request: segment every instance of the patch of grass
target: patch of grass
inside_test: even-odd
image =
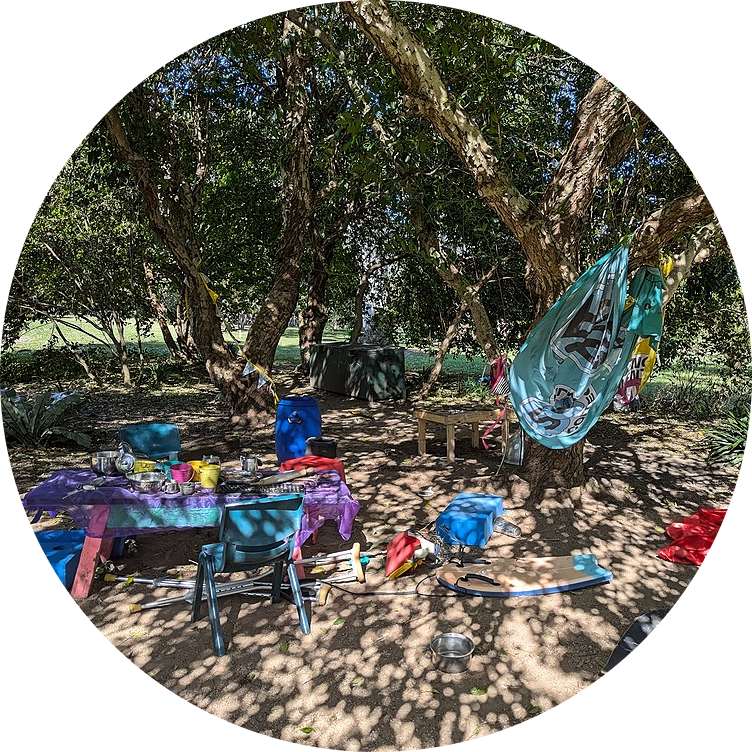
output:
[[[65,349],[54,345],[53,331],[50,323],[34,325],[22,335],[11,350],[3,351],[0,361],[0,381],[7,384],[29,383],[37,380],[50,383],[73,381],[86,378],[84,371]],[[159,384],[167,375],[180,377],[181,366],[173,362],[158,325],[141,338],[149,378]],[[96,372],[116,380],[120,377],[118,364],[111,358],[109,350],[95,339],[93,328],[77,320],[76,324],[87,333],[76,332],[70,338],[86,350],[86,357],[96,364]],[[299,363],[298,332],[296,328],[288,328],[280,340],[276,355],[276,362],[282,364]],[[137,340],[135,326],[131,324],[125,328],[128,346],[135,351]],[[349,333],[341,331],[327,332],[327,341],[344,341]],[[247,331],[233,331],[233,336],[241,343],[244,339]],[[229,334],[226,338],[227,344],[235,342]]]

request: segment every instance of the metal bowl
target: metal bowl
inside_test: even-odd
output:
[[[474,650],[474,642],[470,638],[458,633],[443,633],[432,640],[430,644],[432,654],[433,666],[446,673],[460,673],[466,671],[469,667]]]
[[[119,471],[117,467],[116,460],[120,456],[120,452],[115,449],[110,451],[100,451],[91,455],[92,470],[98,475],[109,476],[115,476],[119,475]]]
[[[125,476],[129,480],[134,491],[147,494],[157,494],[161,492],[166,478],[164,472],[142,472],[138,473],[130,473]]]

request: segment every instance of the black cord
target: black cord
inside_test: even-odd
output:
[[[450,598],[465,597],[465,593],[451,592],[441,594],[419,593],[418,588],[427,580],[436,576],[432,573],[424,577],[416,584],[414,589],[410,591],[381,591],[375,590],[355,592],[347,589],[337,584],[329,583],[332,588],[349,595],[354,596],[417,596],[431,598]]]

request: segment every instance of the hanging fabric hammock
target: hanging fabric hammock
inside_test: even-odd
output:
[[[662,328],[663,277],[659,268],[643,267],[638,270],[627,292],[628,242],[618,245],[578,278],[537,324],[522,346],[509,371],[510,398],[522,427],[530,437],[549,448],[560,449],[576,443],[584,437],[610,403],[623,376],[639,337],[650,337],[655,344],[660,339]]]

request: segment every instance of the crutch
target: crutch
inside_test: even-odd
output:
[[[301,581],[301,588],[306,583],[307,589],[312,590],[317,597],[309,596],[307,600],[317,600],[321,606],[326,603],[333,584],[341,582],[351,582],[353,578],[359,582],[365,582],[363,563],[368,563],[368,557],[360,555],[360,544],[356,542],[350,550],[293,560],[295,565],[303,565],[310,564],[317,565],[349,561],[351,565],[351,573],[324,578],[306,578]],[[147,603],[134,603],[129,606],[130,613],[185,601],[194,603],[195,580],[162,577],[152,579],[110,574],[104,576],[105,582],[133,582],[150,585],[154,587],[181,588],[191,591],[187,595],[155,600]],[[270,584],[261,581],[269,572],[263,572],[250,578],[222,583],[217,583],[217,597],[240,593],[259,596],[270,594]]]
[[[350,561],[352,572],[358,582],[365,582],[365,577],[363,563],[368,563],[368,556],[361,556],[361,552],[360,543],[355,542],[350,550],[330,553],[301,559],[294,560],[294,565],[321,565],[346,561]]]
[[[164,577],[152,579],[110,574],[104,576],[107,582],[135,582],[168,589],[181,588],[190,591],[184,595],[161,599],[145,603],[133,603],[128,606],[131,613],[147,610],[185,601],[192,604],[195,599],[195,580],[168,578]],[[359,579],[355,571],[324,578],[307,578],[301,581],[301,589],[314,591],[305,597],[309,600],[318,600],[320,605],[326,604],[333,583],[350,582],[356,579],[361,582],[366,581],[359,558],[356,566],[364,579]],[[271,595],[271,583],[262,579],[267,576],[269,572],[264,572],[252,577],[233,581],[216,583],[217,597],[236,594],[246,594],[252,596],[262,596]],[[288,598],[289,585],[283,583],[282,595]],[[318,561],[320,557],[312,557],[309,561]],[[200,595],[205,601],[205,591]]]

